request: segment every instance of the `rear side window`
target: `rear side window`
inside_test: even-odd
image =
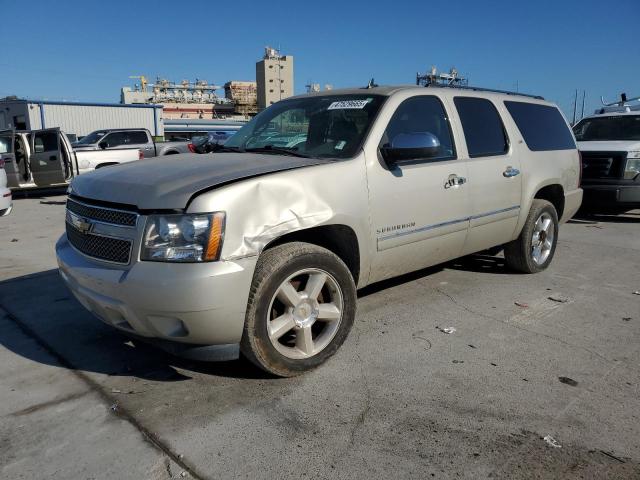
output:
[[[546,151],[575,149],[576,145],[571,132],[565,120],[556,107],[522,102],[506,101],[505,105],[515,122],[528,147],[532,151]]]
[[[128,139],[127,143],[130,144],[144,144],[148,142],[148,140],[146,132],[142,131],[131,131],[133,132],[128,132]]]
[[[12,137],[10,136],[0,136],[0,154],[9,153],[11,153],[13,149],[12,141]]]
[[[101,143],[106,143],[106,146],[110,148],[116,147],[127,144],[127,137],[126,133],[122,132],[114,132],[105,136]]]
[[[59,147],[58,140],[58,132],[42,132],[35,134],[34,140],[34,149],[35,153],[39,153],[57,151]]]
[[[508,141],[502,121],[493,103],[486,99],[469,97],[455,97],[454,102],[461,121],[470,158],[477,157],[499,155],[506,153],[509,147]]]

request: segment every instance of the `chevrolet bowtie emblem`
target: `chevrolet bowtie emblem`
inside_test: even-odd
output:
[[[92,222],[86,219],[72,213],[69,214],[71,224],[79,231],[84,234],[91,232],[93,226]]]

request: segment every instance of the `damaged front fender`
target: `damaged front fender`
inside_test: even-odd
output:
[[[363,162],[353,160],[310,167],[253,178],[225,186],[197,197],[189,207],[189,212],[225,211],[227,215],[225,236],[221,258],[228,261],[258,255],[271,242],[286,234],[324,225],[347,225],[355,232],[361,250],[368,250],[368,201]],[[368,272],[368,255],[361,255],[360,272]]]

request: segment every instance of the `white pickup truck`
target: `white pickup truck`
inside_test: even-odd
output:
[[[153,137],[148,129],[128,129],[105,129],[92,132],[77,142],[72,143],[72,147],[76,152],[83,151],[108,150],[127,148],[137,148],[143,151],[145,158],[168,155],[172,155],[184,153],[195,153],[193,145],[190,141],[180,141],[158,142],[154,141]]]
[[[130,162],[144,158],[143,152],[137,148],[127,148],[110,150],[88,151],[74,151],[65,133],[57,129],[23,131],[9,130],[0,131],[0,159],[4,164],[8,188],[21,188],[35,185],[41,187],[69,183],[74,176],[106,166]]]
[[[636,99],[627,101],[624,97],[621,102],[598,109],[593,115],[584,118],[573,127],[582,159],[582,187],[584,191],[584,210],[594,213],[617,214],[640,208],[640,102]]]

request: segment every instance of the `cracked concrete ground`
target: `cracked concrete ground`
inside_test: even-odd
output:
[[[575,221],[562,227],[555,261],[547,272],[530,276],[507,273],[499,257],[473,256],[362,290],[354,329],[336,356],[326,365],[303,377],[273,380],[243,361],[214,364],[187,362],[131,341],[89,316],[66,291],[55,270],[53,243],[63,229],[63,197],[17,200],[15,211],[0,224],[0,305],[8,313],[0,318],[0,416],[0,478],[161,478],[186,471],[198,478],[640,478],[640,296],[632,294],[640,288],[640,213]],[[542,439],[549,435],[562,446],[556,449]],[[455,327],[455,332],[447,335],[437,328]]]

